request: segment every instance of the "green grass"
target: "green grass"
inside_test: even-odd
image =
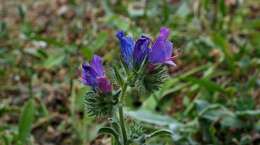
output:
[[[0,144],[66,144],[102,144],[99,142],[109,142],[109,136],[97,136],[98,129],[104,125],[102,119],[96,120],[88,116],[85,109],[84,98],[85,93],[88,89],[80,83],[80,67],[83,62],[90,59],[94,53],[102,55],[109,71],[110,64],[117,64],[119,59],[119,46],[115,37],[116,30],[123,29],[136,38],[143,33],[156,36],[161,26],[167,26],[172,30],[170,40],[174,42],[177,68],[170,68],[171,78],[153,95],[140,97],[130,96],[128,100],[129,108],[127,113],[130,118],[135,118],[144,123],[146,131],[162,127],[170,129],[176,134],[170,138],[159,138],[152,140],[149,144],[170,144],[183,145],[187,144],[242,145],[256,145],[259,141],[260,123],[260,39],[259,2],[255,0],[243,0],[236,4],[230,4],[224,3],[232,0],[183,0],[163,1],[151,0],[145,2],[137,1],[113,1],[105,0],[101,2],[97,1],[69,0],[65,3],[61,1],[35,1],[29,0],[24,2],[12,1],[4,1],[0,8]]]

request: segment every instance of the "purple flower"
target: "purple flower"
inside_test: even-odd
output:
[[[96,55],[95,54],[90,64],[85,64],[87,63],[82,64],[82,80],[83,84],[90,86],[94,89],[100,89],[103,93],[107,93],[112,91],[112,86],[108,79],[106,78],[104,68],[102,64],[102,58]]]
[[[111,92],[112,88],[112,86],[109,80],[105,77],[99,77],[98,79],[97,77],[98,86],[101,91],[102,89],[102,92],[107,93]]]
[[[173,45],[168,39],[170,32],[169,28],[163,27],[160,29],[160,33],[159,35],[155,41],[153,45],[149,54],[149,62],[153,64],[167,64],[175,66],[176,65],[172,60],[172,56],[171,58],[173,51]]]
[[[134,46],[134,42],[133,38],[126,36],[124,32],[122,31],[118,31],[116,35],[119,40],[121,49],[120,48],[121,52],[121,53],[123,60],[128,66],[130,69],[132,66],[133,50]]]
[[[142,36],[136,41],[133,53],[133,60],[135,65],[140,65],[144,60],[147,55],[148,57],[149,49],[149,45],[151,41],[150,38],[149,38],[145,36]]]

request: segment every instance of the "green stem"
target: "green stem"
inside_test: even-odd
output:
[[[127,143],[127,135],[126,128],[124,122],[124,115],[123,108],[122,103],[123,105],[123,99],[126,91],[127,85],[126,83],[125,83],[122,88],[121,97],[120,95],[120,100],[121,104],[119,106],[119,118],[121,129],[121,130],[123,137],[123,144],[126,145]]]
[[[123,137],[123,144],[126,145],[127,141],[127,135],[125,125],[124,123],[124,119],[123,108],[121,104],[119,107],[119,117],[121,129]]]
[[[123,104],[123,102],[122,102],[125,95],[126,90],[127,88],[127,84],[125,82],[123,86],[122,85],[122,90],[120,98],[121,103]]]

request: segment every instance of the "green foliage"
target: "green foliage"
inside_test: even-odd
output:
[[[0,38],[5,38],[3,37],[7,36],[8,32],[7,34],[7,26],[5,22],[4,21],[0,21]]]
[[[131,75],[117,68],[119,60],[118,47],[115,37],[116,30],[121,29],[136,37],[143,33],[155,36],[162,25],[170,28],[172,32],[170,38],[174,42],[177,67],[169,69],[170,77],[158,77],[161,68],[145,78],[138,74],[142,81],[131,82],[135,87],[126,89],[125,104],[130,105],[126,114],[130,120],[134,119],[140,121],[141,127],[131,127],[133,133],[141,134],[140,128],[148,135],[157,129],[169,129],[172,133],[171,138],[163,135],[150,140],[145,144],[165,144],[188,145],[210,144],[223,145],[236,145],[257,144],[260,130],[259,112],[260,64],[260,41],[258,12],[259,8],[259,1],[253,0],[196,0],[170,0],[128,1],[91,1],[75,0],[51,2],[44,0],[42,1],[5,1],[1,3],[0,38],[0,137],[0,144],[9,145],[18,144],[100,144],[106,142],[108,136],[97,136],[98,129],[105,126],[120,134],[121,130],[118,120],[112,118],[111,126],[101,123],[103,120],[96,120],[88,115],[88,110],[92,114],[111,114],[111,102],[106,100],[111,97],[103,96],[97,97],[95,93],[85,94],[88,90],[82,86],[79,80],[79,67],[83,60],[89,60],[95,52],[104,57],[104,64],[113,64],[116,68],[113,73],[115,82],[121,82],[112,86],[118,90],[126,82],[130,83],[125,77]],[[102,105],[103,110],[94,110],[104,98],[107,105]],[[93,104],[84,108],[84,101],[88,98]],[[137,100],[140,105],[133,107],[133,103]],[[140,136],[139,141],[145,141],[145,136]],[[167,79],[162,85],[162,79]],[[27,102],[29,96],[34,96]],[[112,131],[102,131],[106,134]],[[121,136],[118,142],[122,142]],[[149,91],[158,88],[153,92]],[[140,91],[144,92],[135,94]]]
[[[166,126],[172,123],[176,123],[178,122],[174,119],[168,116],[160,115],[150,111],[144,110],[140,110],[136,111],[127,111],[127,115],[136,120],[143,121],[141,122],[146,122],[152,124],[163,126]]]
[[[34,120],[35,112],[35,105],[33,100],[31,98],[25,105],[23,108],[19,122],[19,127],[17,140],[19,142],[17,143],[26,144],[27,142],[31,132],[31,128]]]
[[[128,123],[128,128],[129,136],[130,140],[134,140],[137,139],[143,135],[144,135],[144,130],[141,124],[142,123],[138,123],[134,121],[132,121],[129,125]]]
[[[110,134],[112,134],[115,139],[117,144],[121,141],[119,141],[119,136],[118,132],[113,129],[113,128],[108,127],[104,127],[99,129],[99,133]]]

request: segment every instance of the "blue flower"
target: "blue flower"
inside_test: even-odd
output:
[[[91,89],[97,90],[95,89],[100,89],[103,93],[107,93],[112,91],[112,86],[108,79],[106,78],[104,68],[102,64],[102,58],[96,55],[95,54],[90,64],[85,64],[87,63],[82,64],[82,80],[83,84],[87,85],[91,87],[93,88]]]
[[[145,36],[142,36],[136,41],[133,53],[133,58],[134,64],[138,66],[139,65],[143,62],[146,57],[147,55],[148,57],[149,51],[149,46],[151,41],[150,38],[149,38]]]
[[[173,45],[168,39],[170,32],[169,28],[163,27],[160,29],[160,33],[159,35],[155,41],[151,48],[151,50],[149,54],[149,62],[152,64],[167,64],[175,66],[176,65],[172,60],[172,56],[171,58],[173,51]]]
[[[132,67],[133,60],[133,56],[134,42],[133,38],[126,36],[124,32],[122,31],[118,31],[116,35],[119,40],[120,44],[121,55],[125,64],[130,68]]]

